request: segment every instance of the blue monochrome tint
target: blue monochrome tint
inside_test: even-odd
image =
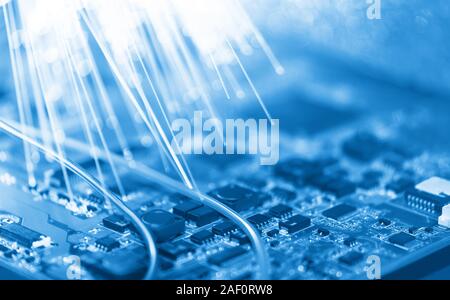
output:
[[[0,0],[0,279],[170,279],[450,279],[450,2],[446,0],[332,0],[212,0],[90,0]]]

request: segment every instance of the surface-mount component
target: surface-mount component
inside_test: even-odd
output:
[[[412,189],[407,190],[405,193],[405,197],[407,204],[415,209],[438,215],[442,214],[442,209],[445,205],[450,204],[450,181],[439,177],[432,177],[428,179],[419,183]]]
[[[290,234],[296,233],[297,232],[310,226],[311,224],[311,219],[307,217],[300,215],[294,215],[287,220],[279,223],[280,230],[281,229],[285,229]]]
[[[161,209],[156,209],[158,210],[153,210],[143,215],[141,218],[144,223],[154,235],[158,242],[162,242],[167,241],[183,233],[185,229],[185,223],[183,219],[173,214]]]
[[[48,245],[50,244],[50,238],[43,235],[37,232],[19,224],[15,223],[8,224],[3,224],[0,228],[0,236],[17,243],[25,247],[31,248],[32,247],[36,247]]]

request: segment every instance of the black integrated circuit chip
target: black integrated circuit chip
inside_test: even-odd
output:
[[[144,214],[141,218],[144,223],[154,235],[158,242],[164,242],[169,240],[185,232],[185,223],[183,219],[175,215],[164,210],[156,209]]]
[[[388,238],[389,242],[390,242],[397,245],[404,246],[410,242],[412,242],[416,238],[412,235],[404,232],[400,232],[392,235]]]
[[[293,209],[292,208],[288,206],[283,204],[280,204],[273,207],[269,210],[269,215],[270,215],[277,218],[281,218],[286,216],[290,214],[291,213]]]
[[[42,239],[43,235],[26,227],[16,223],[12,223],[8,224],[0,225],[0,235],[5,238],[14,242],[16,242],[21,245],[29,248],[33,247],[34,243],[39,241]]]
[[[191,235],[190,240],[195,243],[198,244],[202,244],[207,242],[213,239],[214,238],[214,234],[211,231],[207,230],[203,230],[201,231],[200,231]]]
[[[175,260],[182,256],[195,251],[195,246],[192,244],[182,240],[176,242],[170,243],[170,242],[162,244],[158,247],[159,251],[160,254],[173,260]]]
[[[286,229],[290,235],[297,232],[310,226],[311,224],[311,219],[307,217],[300,215],[295,215],[283,222],[280,222],[279,225],[280,229]]]
[[[347,204],[340,204],[338,205],[333,207],[322,212],[322,215],[329,218],[336,220],[340,219],[340,218],[353,212],[357,209],[356,208]]]
[[[240,231],[236,232],[235,232],[230,235],[230,239],[233,241],[237,242],[239,245],[243,245],[251,243],[250,242],[250,240],[248,236],[242,232]]]
[[[117,232],[124,233],[131,225],[131,223],[123,217],[119,215],[112,215],[105,218],[104,218],[102,222],[105,227]]]
[[[224,236],[232,232],[237,229],[237,225],[230,221],[224,221],[224,222],[217,224],[212,227],[212,232],[217,235]]]
[[[260,227],[265,225],[270,221],[271,217],[268,216],[263,214],[257,214],[252,216],[247,219],[249,222],[255,226]]]
[[[184,201],[184,202],[173,207],[173,212],[174,214],[182,217],[185,218],[189,212],[202,206],[201,204],[190,201]]]
[[[112,237],[111,236],[107,236],[96,240],[95,244],[97,248],[102,249],[100,250],[104,251],[108,252],[120,247],[120,242]]]
[[[200,227],[211,223],[215,221],[220,218],[220,215],[214,210],[210,208],[205,206],[200,207],[188,212],[186,216],[186,219],[193,222],[198,226]]]
[[[252,190],[240,185],[236,184],[229,184],[222,187],[213,190],[208,193],[211,196],[234,210],[238,211],[242,211],[257,206],[260,202],[264,201],[262,196],[258,193]]]

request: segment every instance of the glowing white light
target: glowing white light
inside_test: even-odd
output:
[[[266,53],[276,72],[282,75],[283,69],[248,16],[238,0],[57,0],[13,0],[5,6],[4,12],[9,31],[9,37],[13,63],[16,73],[16,88],[22,95],[33,94],[39,117],[39,126],[43,131],[44,139],[63,156],[65,135],[61,112],[78,113],[86,138],[93,150],[100,141],[101,147],[109,154],[109,145],[103,134],[103,116],[108,115],[108,124],[112,124],[117,139],[125,156],[132,160],[126,137],[116,117],[116,106],[104,84],[91,47],[94,43],[100,49],[110,71],[124,96],[122,105],[132,110],[131,114],[139,117],[188,187],[195,187],[193,181],[182,157],[178,157],[170,144],[168,135],[170,131],[169,120],[187,112],[191,108],[202,108],[214,117],[216,113],[210,92],[213,88],[212,82],[219,80],[227,99],[231,94],[242,96],[243,91],[228,66],[234,63],[238,66],[267,116],[271,117],[239,56],[254,53],[251,41],[257,41],[261,49]],[[29,108],[17,98],[21,110],[21,123],[26,125]],[[20,76],[29,78],[31,87],[26,85]],[[95,161],[98,155],[94,150],[91,155]],[[121,191],[120,178],[114,176]],[[97,107],[105,108],[105,112],[98,112]],[[102,178],[102,170],[98,168],[98,176]]]

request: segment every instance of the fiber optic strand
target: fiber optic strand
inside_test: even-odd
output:
[[[157,183],[163,187],[172,189],[179,193],[205,205],[215,210],[239,226],[242,231],[249,237],[252,245],[256,253],[256,262],[259,268],[256,278],[260,279],[270,279],[270,261],[265,249],[264,244],[256,229],[245,219],[236,212],[220,202],[209,196],[198,191],[191,190],[179,182],[163,174],[152,169],[144,164],[137,162],[131,164],[125,159],[119,155],[112,154],[112,158],[114,162],[127,168],[146,179],[153,182]],[[66,139],[66,147],[87,153],[92,150],[90,147],[78,141],[71,139]],[[0,129],[5,128],[14,128],[15,122],[0,120]],[[36,136],[41,136],[38,131],[28,127],[28,132]],[[106,160],[106,155],[98,148],[98,158]],[[32,138],[28,137],[27,138],[32,140]]]
[[[52,150],[47,148],[37,141],[21,132],[2,120],[0,120],[0,129],[13,136],[35,147],[39,150],[65,166],[69,170],[83,179],[93,188],[106,197],[113,203],[126,215],[127,215],[134,224],[140,233],[148,252],[149,260],[148,268],[143,279],[151,279],[154,277],[156,268],[157,254],[156,245],[154,239],[145,225],[135,213],[117,196],[106,188],[94,178],[81,168],[74,163]]]

